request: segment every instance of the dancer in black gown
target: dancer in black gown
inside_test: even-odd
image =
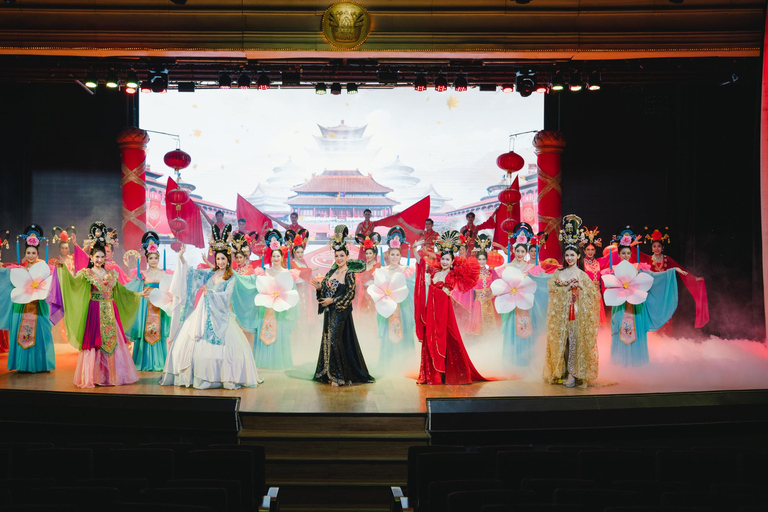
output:
[[[359,260],[348,260],[349,254],[345,239],[348,234],[348,227],[341,225],[336,227],[334,237],[331,243],[334,253],[335,264],[321,281],[313,280],[312,284],[316,288],[319,310],[324,316],[321,346],[314,380],[336,386],[375,382],[368,372],[357,338],[352,317],[352,303],[355,296],[355,273],[365,270],[365,263]]]

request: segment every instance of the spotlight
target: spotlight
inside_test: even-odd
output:
[[[5,3],[9,5],[14,5],[16,4],[16,0],[4,0]]]
[[[546,93],[549,91],[547,84],[538,84],[535,89],[535,93],[536,92],[541,94]]]
[[[326,84],[324,83],[317,83],[315,87],[315,91],[317,95],[325,95],[326,93]]]
[[[231,88],[232,80],[228,73],[224,72],[220,72],[219,75],[218,83],[219,85],[219,89],[229,89]]]
[[[423,75],[418,75],[414,81],[414,90],[417,91],[421,92],[426,91],[427,87],[427,80],[425,76]]]
[[[112,89],[116,89],[119,85],[119,79],[115,72],[111,71],[107,76],[105,82],[106,87]]]
[[[515,83],[515,87],[516,89],[522,97],[526,97],[530,96],[535,88],[535,74],[531,71],[523,72],[519,70],[516,74]]]
[[[552,78],[551,83],[551,91],[563,91],[565,84],[563,76],[560,71],[556,71]]]
[[[438,92],[442,92],[446,91],[448,87],[447,80],[444,75],[439,75],[435,80],[435,91]]]
[[[577,92],[583,89],[583,84],[580,73],[573,74],[569,83],[569,89],[573,92]]]
[[[257,89],[262,90],[267,90],[271,87],[271,82],[269,78],[266,73],[261,73],[258,78],[257,81]]]
[[[152,91],[151,83],[149,80],[145,80],[141,82],[140,91],[143,93],[151,93]]]
[[[125,80],[125,85],[127,88],[131,88],[136,89],[139,87],[139,80],[137,75],[134,71],[130,71],[127,75],[126,82]]]
[[[331,94],[334,95],[340,95],[341,93],[342,88],[340,83],[332,83],[330,89]]]
[[[588,90],[592,91],[596,91],[601,89],[601,74],[597,71],[593,71],[589,76],[588,86]]]
[[[497,86],[494,84],[480,84],[478,89],[482,92],[494,92],[497,90]]]
[[[238,88],[241,89],[250,89],[251,81],[251,80],[250,76],[245,73],[243,73],[239,76],[238,81]]]
[[[357,94],[358,92],[358,84],[354,83],[348,83],[346,86],[347,94]]]
[[[514,85],[512,84],[504,84],[500,87],[502,87],[502,92],[505,93],[512,93],[514,90]]]
[[[94,73],[89,73],[86,77],[84,83],[85,86],[91,89],[93,89],[97,88],[98,84],[98,76]]]
[[[454,83],[454,90],[457,92],[465,92],[467,89],[467,79],[462,73],[456,76]]]
[[[167,73],[160,73],[153,76],[151,83],[152,92],[157,93],[167,93],[168,82]]]
[[[194,81],[187,81],[183,82],[178,82],[177,87],[178,85],[178,92],[195,92],[196,85]]]

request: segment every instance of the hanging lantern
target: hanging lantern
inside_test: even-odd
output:
[[[191,158],[189,154],[179,149],[177,149],[164,154],[164,163],[178,172],[179,171],[189,166],[191,162]]]
[[[521,196],[519,190],[510,187],[503,190],[498,194],[498,198],[501,203],[509,207],[516,203],[520,201]]]
[[[511,235],[514,230],[514,228],[517,223],[515,219],[508,218],[503,221],[502,222],[500,226],[501,230],[507,233],[511,236]]]
[[[175,251],[175,252],[179,252],[182,246],[182,243],[178,241],[175,241],[171,243],[171,249]]]
[[[173,232],[177,233],[181,232],[185,230],[187,226],[187,222],[183,219],[178,217],[169,220],[168,223],[170,228]]]
[[[503,265],[505,261],[504,257],[496,251],[491,251],[487,253],[487,263],[490,268],[495,268],[499,267]]]
[[[521,170],[525,164],[524,159],[518,154],[513,151],[500,155],[497,159],[497,166],[505,171],[509,174]]]
[[[181,188],[177,188],[167,192],[165,198],[167,203],[177,206],[177,208],[189,201],[190,197],[189,192],[186,190]]]

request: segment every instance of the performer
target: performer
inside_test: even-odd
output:
[[[574,387],[578,382],[584,387],[597,378],[598,370],[597,332],[599,322],[599,289],[589,275],[583,270],[580,247],[586,240],[584,233],[580,230],[581,219],[574,215],[567,215],[563,220],[561,238],[564,243],[564,268],[556,270],[548,282],[547,339],[546,353],[543,374],[544,380],[551,384],[561,381],[567,387]]]
[[[360,236],[366,237],[371,236],[374,231],[374,224],[371,220],[371,210],[366,208],[363,213],[364,215],[364,221],[358,224],[355,233],[355,237],[356,239]],[[358,259],[363,261],[364,257],[364,249],[365,248],[361,247],[358,253]]]
[[[318,307],[315,288],[311,284],[316,267],[310,266],[304,258],[305,250],[309,236],[309,232],[303,228],[297,233],[291,230],[286,231],[285,236],[286,243],[290,248],[292,270],[298,271],[298,278],[296,282],[296,288],[299,294],[298,318],[292,338],[298,349],[296,353],[302,353],[304,348],[309,348],[310,344],[313,350],[320,328],[316,313]]]
[[[51,242],[54,244],[58,244],[59,250],[59,256],[57,259],[70,273],[75,274],[75,267],[73,243],[75,243],[76,231],[75,227],[71,226],[65,230],[55,225],[52,229],[52,235]]]
[[[492,246],[492,241],[486,234],[479,234],[476,239],[476,246],[474,250],[474,256],[477,260],[480,267],[480,273],[478,281],[470,292],[471,296],[470,317],[466,333],[480,336],[484,334],[499,332],[501,327],[501,318],[494,307],[491,289],[491,283],[498,277],[488,265],[488,255],[487,248]]]
[[[440,255],[440,260],[429,264],[422,249],[417,252],[416,286],[415,290],[416,328],[417,337],[422,344],[420,369],[417,384],[468,384],[472,382],[488,380],[479,374],[470,360],[463,343],[455,318],[450,293],[454,287],[464,291],[471,289],[477,281],[479,274],[479,268],[475,260],[453,256],[458,251],[459,233],[455,231],[447,231],[442,234],[436,245],[436,250]]]
[[[358,324],[362,327],[364,332],[368,332],[368,327],[373,328],[374,320],[373,322],[374,309],[372,300],[370,296],[366,291],[368,286],[372,281],[375,270],[382,267],[383,260],[380,264],[378,257],[379,255],[379,245],[381,242],[381,235],[375,232],[368,235],[357,235],[356,240],[364,254],[365,270],[359,272],[356,278],[355,309],[358,320]]]
[[[245,234],[247,233],[246,228],[246,219],[244,218],[238,218],[237,223],[238,227],[236,232],[235,230],[235,234]]]
[[[267,215],[268,219],[269,218],[286,230],[289,230],[295,233],[299,233],[301,231],[306,231],[306,229],[298,223],[298,213],[294,211],[289,216],[290,220],[290,224],[285,223],[273,217]]]
[[[117,247],[119,243],[117,236],[117,231],[113,228],[105,228],[106,230],[104,236],[108,240],[112,240],[104,246],[106,257],[104,264],[104,269],[111,271],[115,271],[118,275],[118,281],[123,285],[127,284],[131,279],[113,259],[113,246]],[[89,240],[85,240],[84,247],[88,244]],[[88,245],[88,249],[90,249],[91,245]]]
[[[634,305],[628,302],[612,307],[611,318],[612,343],[611,348],[611,363],[626,366],[641,366],[649,363],[649,355],[647,341],[647,332],[657,330],[667,322],[677,307],[677,288],[675,280],[675,270],[669,269],[661,273],[651,272],[653,283],[647,293],[647,298],[643,303]],[[635,239],[635,235],[628,226],[614,239],[618,241],[618,254],[621,262],[629,262],[632,251],[631,244]],[[634,264],[641,271],[647,271],[647,264]],[[607,276],[603,275],[604,284]]]
[[[433,230],[434,222],[431,218],[427,218],[425,222],[425,226],[423,230],[415,228],[404,221],[401,216],[398,220],[404,227],[421,238],[416,242],[421,242],[421,246],[428,256],[435,257],[434,248],[437,240],[440,234]]]
[[[200,210],[203,214],[204,217],[211,227],[217,226],[219,230],[219,233],[223,233],[226,225],[224,221],[224,213],[221,209],[215,212],[215,221],[210,218],[205,212],[202,208]]]
[[[474,212],[470,212],[465,215],[466,225],[461,228],[460,233],[462,235],[466,238],[466,244],[465,248],[467,252],[471,254],[474,248],[474,244],[475,240],[478,230],[474,223],[476,217]]]
[[[200,389],[223,387],[227,389],[236,389],[242,386],[255,387],[260,382],[249,344],[238,324],[235,314],[231,309],[233,290],[235,286],[230,259],[231,226],[227,224],[222,232],[214,225],[209,249],[215,254],[216,268],[211,270],[191,269],[184,258],[185,246],[180,247],[179,256],[180,265],[175,269],[170,292],[180,299],[182,306],[177,318],[172,318],[171,344],[160,384],[193,387]],[[204,293],[195,307],[194,301],[196,292],[201,288]],[[173,325],[181,325],[174,337]]]
[[[127,336],[133,343],[132,357],[137,371],[163,371],[167,355],[167,343],[170,326],[170,318],[165,311],[151,303],[148,297],[143,297],[141,301],[136,319]],[[131,281],[125,288],[134,292],[145,291],[149,293],[154,289],[159,288],[161,282],[167,275],[165,271],[158,268],[160,260],[159,245],[159,235],[153,231],[147,231],[142,237],[142,245],[148,266],[146,270],[137,273],[137,278]]]
[[[254,268],[248,258],[248,254],[250,253],[248,237],[242,232],[237,232],[233,235],[232,242],[232,248],[234,251],[234,258],[236,265],[233,271],[239,275],[250,275],[254,274]]]
[[[389,247],[387,254],[388,265],[374,272],[385,272],[390,276],[399,273],[404,275],[408,296],[396,306],[394,313],[387,317],[377,313],[378,335],[380,346],[377,373],[387,373],[391,371],[402,371],[407,369],[407,361],[412,360],[415,353],[414,335],[415,331],[414,318],[414,300],[415,276],[412,268],[401,265],[401,254],[406,241],[404,229],[399,226],[394,226],[389,231],[387,237],[387,243]]]
[[[348,235],[348,228],[343,225],[337,225],[330,245],[334,252],[334,264],[322,280],[315,279],[311,282],[317,291],[318,313],[324,314],[322,340],[314,380],[336,386],[349,385],[355,383],[370,383],[376,381],[368,372],[356,335],[352,314],[352,303],[356,292],[355,274],[363,271],[364,265],[361,260],[349,260],[349,253],[345,239]]]
[[[141,298],[149,296],[149,288],[145,289],[141,294],[129,291],[119,283],[117,273],[104,268],[106,257],[105,247],[112,242],[103,223],[94,222],[89,229],[90,265],[73,276],[65,271],[58,273],[69,342],[80,351],[73,381],[76,387],[91,388],[97,385],[101,386],[124,385],[138,381],[138,375],[127,346],[123,325],[132,325],[140,306]]]
[[[597,249],[602,247],[602,239],[597,237],[599,230],[597,227],[592,228],[584,227],[581,229],[586,239],[582,242],[583,252],[583,269],[589,277],[598,291],[600,305],[599,312],[599,324],[603,326],[606,322],[605,308],[602,296],[601,275],[603,270],[609,265],[608,257],[596,258]]]
[[[9,332],[9,349],[7,369],[30,373],[53,371],[56,367],[52,332],[52,323],[50,319],[50,306],[46,300],[50,293],[41,298],[19,297],[25,288],[37,289],[50,274],[48,264],[39,258],[40,242],[48,240],[43,237],[44,230],[38,224],[32,224],[25,229],[23,234],[17,235],[17,256],[19,239],[24,239],[25,245],[24,260],[12,270],[7,265],[0,269],[0,328]],[[13,289],[19,281],[25,279],[34,283],[31,285]],[[13,278],[11,272],[18,274]],[[55,288],[50,284],[50,291]]]
[[[9,350],[9,344],[10,334],[8,330],[0,330],[0,353],[7,353]],[[0,260],[2,259],[2,249],[4,245],[6,249],[10,249],[9,244],[10,231],[6,229],[4,232],[0,232]],[[1,261],[0,261],[0,268],[7,266]]]

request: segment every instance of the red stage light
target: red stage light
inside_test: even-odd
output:
[[[536,86],[535,92],[542,94],[548,92],[548,88],[547,85],[543,84],[540,84]]]
[[[514,86],[511,84],[503,84],[502,87],[502,92],[505,93],[512,93],[514,90]]]
[[[128,94],[132,95],[136,93],[136,89],[132,87],[125,87],[125,93]]]
[[[446,91],[448,87],[447,80],[444,76],[440,75],[435,80],[435,91],[438,92],[442,92]]]

